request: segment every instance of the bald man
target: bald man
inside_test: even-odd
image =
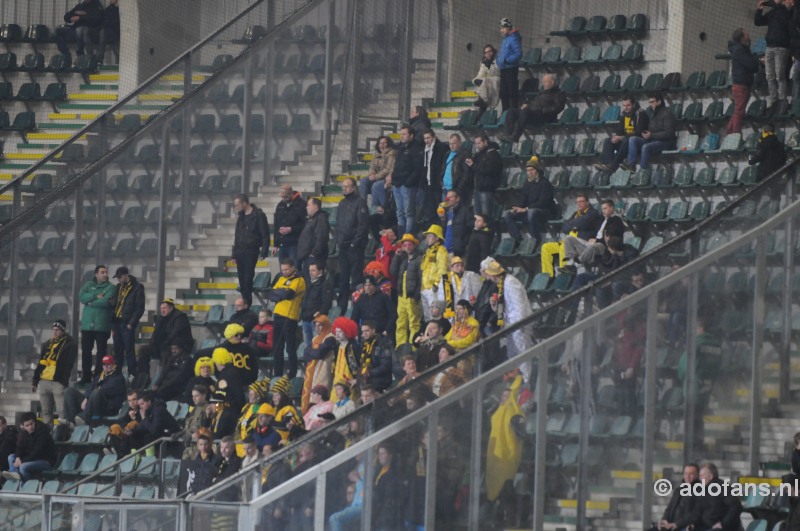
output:
[[[290,185],[283,184],[279,193],[281,200],[276,207],[274,222],[276,228],[273,245],[277,252],[279,259],[288,258],[296,262],[298,240],[306,221],[306,203],[299,193],[294,191]]]
[[[531,100],[521,106],[521,110],[511,109],[506,120],[506,131],[499,135],[500,140],[517,142],[524,131],[528,127],[556,121],[559,113],[566,107],[566,96],[557,85],[556,77],[552,74],[545,74],[542,78],[542,91]]]
[[[258,316],[250,309],[250,305],[242,297],[235,299],[234,306],[235,311],[231,316],[227,324],[235,323],[240,325],[245,329],[244,333],[244,337],[248,337],[251,331],[256,324],[258,324]]]

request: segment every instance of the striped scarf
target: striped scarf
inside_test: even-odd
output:
[[[126,298],[130,292],[132,288],[132,282],[130,281],[122,286],[119,291],[119,297],[118,295],[114,316],[120,320],[122,316],[122,309]]]

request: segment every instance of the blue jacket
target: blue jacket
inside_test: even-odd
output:
[[[522,57],[521,34],[515,29],[506,35],[502,43],[501,48],[496,59],[497,68],[503,69],[518,68]]]

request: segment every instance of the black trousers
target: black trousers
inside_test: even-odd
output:
[[[343,315],[347,308],[348,302],[355,286],[363,280],[364,254],[365,250],[363,246],[351,247],[345,248],[339,250],[339,288],[338,305],[341,309]]]
[[[242,298],[247,302],[248,306],[252,306],[252,296],[253,282],[255,274],[255,269],[258,259],[258,250],[253,250],[235,251],[233,256],[236,261],[237,272]]]
[[[288,375],[290,379],[296,376],[298,363],[297,356],[297,321],[278,315],[274,315],[273,323],[274,327],[273,356],[274,354],[273,376],[282,376],[284,373],[284,349],[288,352],[289,363],[288,370]]]
[[[519,91],[518,68],[516,67],[500,70],[500,81],[499,94],[503,111],[510,109],[515,109],[519,107]]]
[[[81,337],[82,363],[83,380],[90,380],[95,374],[99,374],[102,370],[101,360],[107,353],[107,346],[111,333],[109,332],[81,330]],[[97,353],[94,372],[92,368],[92,352],[96,344]]]

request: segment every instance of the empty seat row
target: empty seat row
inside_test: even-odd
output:
[[[98,68],[98,59],[94,55],[86,54],[78,57],[73,66],[71,55],[58,53],[52,56],[46,65],[44,56],[40,53],[27,54],[19,64],[15,52],[0,53],[0,72],[56,73],[56,74],[79,73],[85,74],[94,73]]]
[[[570,38],[606,36],[613,37],[634,37],[643,35],[647,30],[647,18],[643,13],[633,15],[629,18],[622,14],[616,14],[608,19],[602,15],[595,15],[588,19],[582,16],[573,17],[566,28],[562,30],[551,31],[550,35]]]
[[[30,82],[23,83],[15,96],[11,82],[0,82],[0,101],[47,102],[60,102],[66,100],[67,96],[67,88],[65,83],[56,82],[48,84],[43,92],[42,92],[40,83]]]
[[[631,43],[623,52],[623,46],[619,44],[612,44],[603,51],[602,45],[591,45],[584,49],[578,46],[569,47],[562,53],[561,46],[553,46],[543,52],[541,48],[531,48],[523,57],[521,65],[528,69],[544,68],[558,66],[585,66],[632,65],[644,63],[643,43]]]

